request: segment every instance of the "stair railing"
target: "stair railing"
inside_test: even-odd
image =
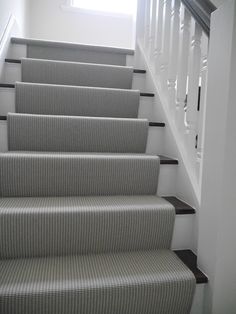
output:
[[[158,93],[170,122],[177,133],[178,142],[187,163],[196,186],[200,190],[200,169],[202,160],[203,146],[204,110],[206,103],[206,94],[207,72],[208,50],[210,23],[210,15],[216,8],[207,0],[138,0],[137,25],[137,49],[141,50],[158,89]]]

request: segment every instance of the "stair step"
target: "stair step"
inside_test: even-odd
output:
[[[164,198],[168,201],[175,207],[176,213],[176,214],[180,215],[191,214],[195,214],[195,209],[191,207],[191,206],[174,196],[165,196],[162,198]]]
[[[132,154],[92,154],[84,153],[77,154],[73,153],[69,154],[55,153],[29,153],[23,152],[19,153],[8,153],[0,154],[0,173],[1,197],[18,197],[59,196],[78,196],[101,195],[152,195],[156,194],[159,171],[159,158],[156,156]]]
[[[86,86],[95,87],[117,88],[122,89],[132,89],[133,73],[133,67],[123,66],[118,66],[90,63],[85,63],[62,61],[57,61],[41,59],[36,59],[22,58],[21,60],[7,59],[10,63],[21,62],[21,79],[23,82],[40,83],[64,85]]]
[[[123,54],[134,55],[134,49],[122,48],[105,46],[91,45],[84,44],[71,42],[55,41],[51,41],[39,39],[26,38],[16,37],[12,37],[11,39],[11,43],[15,44],[19,44],[35,46],[38,47],[36,48],[43,47],[66,48],[77,49],[101,52],[106,52]]]
[[[161,122],[149,122],[149,126],[152,127],[165,127],[165,123]],[[5,120],[5,121],[7,120],[7,116],[4,115],[5,116],[1,115],[3,116],[0,116],[0,120]],[[9,114],[11,114],[10,112]],[[25,115],[27,115],[26,113]],[[60,117],[59,115],[58,117]],[[69,117],[68,115],[67,117]],[[139,120],[141,120],[140,118]]]
[[[196,279],[197,284],[201,284],[208,283],[208,278],[197,266],[197,256],[190,250],[174,250],[175,253],[193,273]]]
[[[109,252],[166,249],[171,246],[175,215],[174,207],[164,199],[153,195],[132,196],[109,196],[42,198],[0,198],[0,227],[2,235],[0,239],[0,259],[21,258],[83,254],[95,254]],[[37,236],[34,235],[37,229]]]
[[[122,118],[137,118],[138,116],[140,94],[139,90],[118,89],[91,87],[68,86],[44,84],[18,83],[16,85],[16,112],[22,113],[43,114],[86,116],[113,117]]]
[[[7,63],[9,63],[22,64],[22,60],[20,59],[16,59],[6,58],[5,61]],[[142,69],[133,69],[133,73],[140,74],[146,74],[146,70]],[[57,61],[45,59],[42,59],[42,60],[54,62],[58,62]],[[36,59],[32,58],[28,58],[29,59],[36,60],[40,60],[40,58],[38,59],[37,57]],[[82,62],[73,62],[73,63],[84,63]],[[71,62],[72,64],[72,62],[73,61],[67,61],[63,60],[66,62]],[[61,62],[63,61],[58,61]],[[25,59],[27,60],[27,58]],[[90,64],[92,64],[91,62]]]
[[[145,153],[148,133],[148,121],[143,119],[129,119],[82,117],[67,116],[19,114],[8,114],[8,147],[9,151],[15,151],[19,150],[28,151],[72,152],[100,152],[123,153]]]
[[[134,55],[134,51],[135,50],[131,49],[112,47],[97,46],[74,43],[66,42],[61,42],[41,40],[34,39],[16,38],[11,38],[11,43],[16,44],[26,45],[25,53],[22,56],[32,58],[55,60],[70,61],[77,62],[96,63],[103,64],[122,65],[126,65],[127,61],[127,57],[130,57]]]
[[[63,257],[5,260],[0,261],[0,275],[1,279],[0,294],[2,311],[7,314],[11,308],[11,313],[26,314],[37,314],[42,313],[47,314],[78,313],[89,314],[120,313],[124,314],[133,313],[139,314],[146,313],[156,313],[156,308],[161,313],[175,314],[189,312],[195,289],[196,280],[193,274],[181,260],[171,250],[158,250],[156,251],[142,251],[122,253],[113,253],[97,255],[71,256]]]
[[[0,88],[15,88],[15,84],[1,83],[0,84]],[[144,92],[140,92],[140,96],[143,97],[155,97],[155,94],[153,93]]]

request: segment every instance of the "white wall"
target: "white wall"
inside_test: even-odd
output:
[[[123,17],[106,16],[99,14],[92,14],[82,10],[74,12],[63,10],[61,6],[66,4],[66,0],[30,0],[29,28],[30,30],[29,36],[35,38],[64,41],[78,42],[88,44],[115,46],[133,48],[134,44],[134,25],[132,17],[123,16]]]
[[[12,14],[15,16],[19,29],[21,35],[25,35],[27,33],[26,31],[27,25],[26,20],[27,4],[28,0],[0,0],[0,40],[1,38],[11,15]]]
[[[235,142],[236,126],[235,122],[236,112],[235,100],[236,96],[236,0],[228,0],[212,14],[209,57],[209,65],[205,131],[205,143],[203,163],[202,197],[199,224],[199,232],[198,261],[200,266],[209,277],[209,283],[206,290],[205,309],[204,313],[223,314],[232,314],[236,313],[236,268],[235,264],[236,260],[236,183],[236,146]]]
[[[228,1],[229,0],[211,0],[212,3],[217,7],[218,7],[224,3]]]

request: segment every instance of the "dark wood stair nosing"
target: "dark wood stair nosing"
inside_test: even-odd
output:
[[[0,83],[0,88],[15,88],[15,84],[4,83]]]
[[[6,63],[10,63],[21,64],[21,60],[20,59],[16,59],[6,58],[5,61]]]
[[[174,206],[176,213],[176,215],[187,215],[191,214],[191,215],[196,213],[195,209],[188,204],[183,201],[179,199],[175,196],[163,196],[161,197],[165,199],[169,202]]]
[[[133,73],[142,74],[146,74],[146,70],[140,69],[133,69]]]
[[[154,93],[144,92],[140,92],[140,96],[143,97],[155,97],[155,94]]]
[[[208,278],[197,266],[197,257],[191,250],[187,249],[185,250],[174,250],[174,252],[187,267],[191,270],[194,275],[196,279],[196,283],[199,284],[203,284],[208,283]]]
[[[171,165],[178,165],[178,160],[173,158],[168,157],[163,155],[158,155],[160,158],[160,164]]]

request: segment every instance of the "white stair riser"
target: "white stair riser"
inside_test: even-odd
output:
[[[11,44],[10,46],[8,58],[17,59],[19,59],[27,57],[27,47],[26,45],[18,44]]]
[[[0,88],[0,102],[1,106],[0,107],[0,115],[7,115],[8,112],[15,112],[15,89],[13,88]]]
[[[153,118],[153,97],[142,97],[141,95],[140,100],[138,116],[140,118],[145,118],[149,120],[150,121],[154,121]]]
[[[176,185],[177,169],[178,165],[161,165],[160,170],[159,178],[159,182],[158,187],[157,194],[161,196],[176,195]]]
[[[11,63],[5,63],[5,73],[4,82],[7,83],[11,84],[15,84],[16,81],[20,81],[22,80],[21,75],[21,64]]]
[[[206,284],[199,284],[195,286],[197,287],[196,288],[194,297],[192,307],[190,314],[200,314],[204,313],[203,308],[204,300],[205,290],[207,286]]]
[[[191,249],[193,248],[194,228],[195,219],[195,215],[191,214],[187,215],[176,215],[173,237],[172,242],[172,249]]]

